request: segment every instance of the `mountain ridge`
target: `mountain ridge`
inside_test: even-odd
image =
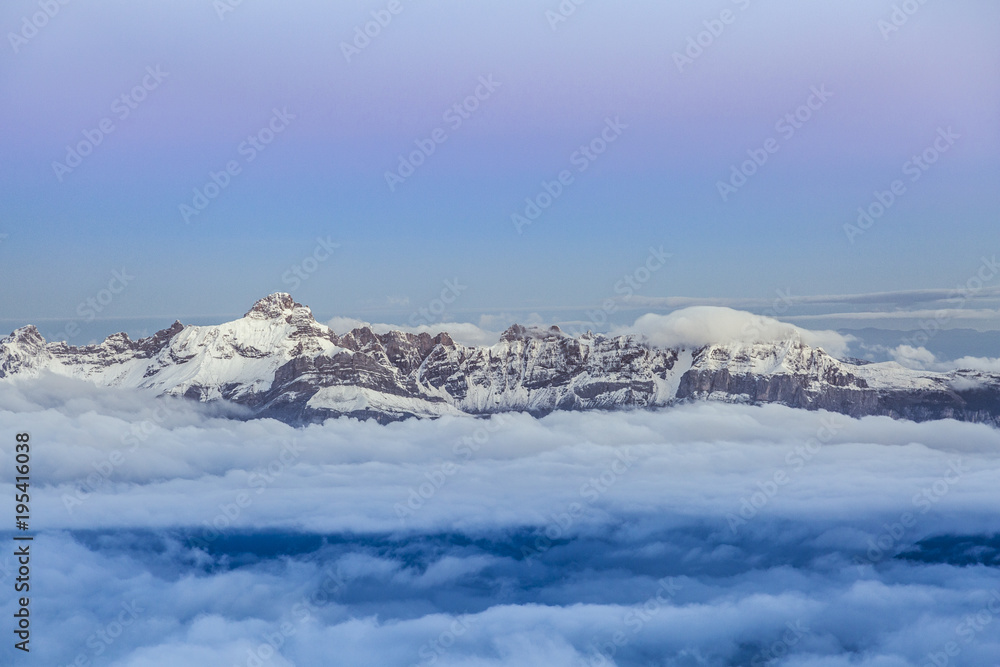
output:
[[[493,346],[467,346],[456,343],[448,333],[375,332],[366,325],[338,335],[285,292],[260,298],[239,320],[211,326],[183,325],[180,321],[148,337],[133,341],[124,333],[113,334],[99,344],[76,347],[63,342],[47,342],[32,324],[18,329],[0,341],[0,381],[31,378],[50,373],[86,380],[98,385],[133,389],[203,401],[230,401],[248,408],[251,415],[302,424],[343,416],[389,422],[405,418],[524,411],[540,416],[556,410],[651,408],[702,400],[755,404],[778,403],[797,408],[829,410],[853,416],[882,415],[919,421],[949,418],[1000,425],[1000,375],[970,370],[941,373],[909,370],[892,362],[876,363],[834,358],[821,347],[810,347],[794,336],[783,340],[666,346],[653,344],[640,335],[568,334],[555,327],[510,326]]]

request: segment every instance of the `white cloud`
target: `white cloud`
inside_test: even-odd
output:
[[[362,328],[367,326],[371,326],[370,323],[358,319],[346,317],[334,317],[325,323],[332,331],[338,335],[343,335],[357,328]]]
[[[832,331],[811,331],[771,318],[723,307],[707,306],[696,306],[675,311],[667,315],[647,314],[639,317],[631,327],[617,329],[613,333],[638,333],[644,335],[655,345],[669,347],[680,346],[697,347],[712,344],[771,342],[795,339],[814,347],[821,347],[834,356],[845,356],[852,337]]]
[[[951,362],[955,369],[963,370],[965,369],[982,371],[992,373],[1000,373],[1000,358],[978,357],[966,356]]]
[[[412,665],[486,666],[603,664],[595,650],[610,651],[616,631],[625,638],[605,664],[639,667],[655,654],[667,664],[746,665],[796,624],[808,630],[789,649],[783,665],[917,665],[952,640],[962,619],[983,609],[998,584],[994,568],[914,563],[892,557],[928,536],[996,534],[1000,432],[987,426],[946,421],[919,424],[882,418],[853,419],[819,412],[703,403],[656,411],[557,413],[540,420],[524,415],[379,424],[343,419],[297,429],[272,420],[231,421],[178,402],[52,380],[0,385],[0,431],[32,433],[37,559],[33,559],[35,635],[44,664],[69,665],[80,655],[118,667],[194,664],[248,665],[269,639],[282,645],[262,665],[408,667]],[[134,599],[144,611],[97,656],[87,643]],[[996,633],[982,632],[961,647],[963,662],[987,665],[1000,649]],[[124,457],[71,513],[62,503],[117,451]],[[124,450],[121,437],[155,419],[137,450]],[[4,450],[0,495],[13,494],[9,444]],[[764,498],[752,517],[733,531],[727,517]],[[660,603],[655,597],[663,577],[672,577],[679,588]],[[403,521],[395,513],[414,493],[420,503]],[[856,561],[880,543],[884,550],[860,569]],[[228,522],[237,534],[216,535],[209,526]],[[915,518],[898,534],[894,526],[906,514]],[[0,580],[13,565],[0,554]],[[5,618],[14,612],[9,596],[0,606]],[[203,538],[204,549],[184,540]]]
[[[923,347],[915,347],[907,345],[901,345],[889,351],[890,355],[896,362],[905,367],[917,370],[929,370],[937,364],[935,355]]]
[[[1000,358],[977,357],[967,356],[951,361],[941,361],[931,352],[923,347],[915,347],[907,345],[901,345],[889,351],[892,358],[905,367],[917,370],[939,371],[944,372],[959,370],[970,370],[991,373],[1000,373]]]
[[[414,327],[384,324],[375,325],[375,332],[380,333],[396,330],[412,333],[427,333],[433,336],[441,332],[447,332],[456,343],[467,346],[492,346],[499,340],[500,332],[487,331],[472,323],[456,323],[452,322]]]

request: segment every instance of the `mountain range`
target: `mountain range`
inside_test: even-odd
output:
[[[668,346],[654,345],[641,335],[567,334],[559,329],[512,325],[493,346],[463,346],[443,332],[434,336],[393,331],[379,335],[366,325],[338,335],[288,294],[276,293],[259,300],[241,319],[215,326],[174,325],[134,342],[124,333],[114,334],[98,345],[76,346],[45,340],[34,326],[21,327],[0,341],[0,382],[52,374],[86,380],[99,385],[148,391],[156,395],[181,396],[202,402],[227,401],[243,406],[247,415],[298,424],[345,416],[389,422],[407,418],[466,414],[480,416],[515,410],[542,416],[553,411],[650,408],[694,401],[717,401],[752,404],[777,403],[796,408],[828,410],[856,417],[876,415],[919,421],[949,418],[1000,425],[1000,375],[971,370],[942,373],[911,370],[893,362],[875,363],[835,357],[792,336],[785,340]]]

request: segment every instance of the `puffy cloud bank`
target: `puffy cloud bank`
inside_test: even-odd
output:
[[[271,420],[241,422],[193,406],[62,381],[0,384],[0,427],[4,433],[31,431],[33,445],[33,520],[39,532],[32,559],[33,660],[60,667],[81,659],[117,667],[184,665],[355,666],[809,665],[924,666],[946,655],[951,665],[993,665],[1000,654],[1000,520],[997,516],[1000,430],[956,422],[913,423],[766,407],[700,404],[653,412],[555,414],[539,420],[524,415],[379,424],[340,419],[298,430]],[[4,445],[1,493],[13,494],[12,445]],[[14,563],[0,555],[0,585],[10,586]],[[5,597],[0,615],[12,619],[13,601]]]
[[[655,345],[667,347],[685,346],[694,347],[715,344],[773,342],[795,339],[813,347],[821,347],[834,356],[845,356],[852,337],[832,331],[811,331],[771,318],[725,307],[705,306],[695,306],[674,311],[666,315],[648,314],[639,317],[631,327],[620,329],[617,333],[638,333],[644,335]]]
[[[990,373],[1000,373],[1000,358],[966,356],[952,361],[939,361],[935,354],[923,347],[915,347],[908,345],[900,345],[890,351],[891,357],[905,367],[919,370],[940,371],[967,370],[980,371]]]

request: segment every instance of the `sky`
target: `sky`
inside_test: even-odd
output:
[[[617,299],[614,317],[625,321],[687,305],[724,305],[766,313],[780,295],[812,301],[778,313],[802,326],[919,328],[920,318],[948,307],[947,327],[1000,329],[998,281],[978,273],[995,258],[1000,191],[1000,6],[986,0],[923,3],[894,16],[895,2],[850,0],[835,3],[743,0],[611,3],[403,1],[354,3],[191,1],[57,4],[14,0],[0,8],[0,86],[6,102],[0,109],[0,319],[6,331],[30,322],[48,323],[51,334],[87,312],[145,334],[176,319],[218,322],[241,314],[266,293],[287,290],[321,316],[406,324],[452,288],[439,321],[471,322],[503,330],[497,320],[589,321],[608,299]],[[971,283],[970,297],[955,299],[954,289]],[[876,215],[859,223],[859,207]]]

